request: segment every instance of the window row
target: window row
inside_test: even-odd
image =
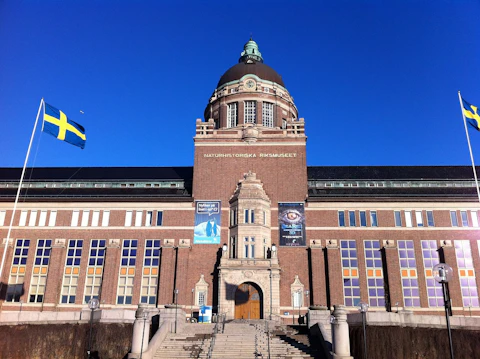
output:
[[[357,219],[356,211],[338,211],[338,222],[340,227],[344,227],[347,226],[346,218],[348,221],[348,226],[352,227],[356,227],[358,222],[359,227],[368,227],[366,226],[376,227],[378,226],[377,211],[358,211],[359,214]]]
[[[262,102],[262,118],[260,122],[257,118],[257,101],[244,101],[244,123],[260,124],[266,127],[274,127],[274,103]],[[233,102],[228,104],[227,105],[227,128],[237,127],[238,123],[238,102]]]
[[[18,225],[21,226],[36,226],[43,227],[47,226],[52,227],[56,225],[57,211],[55,210],[21,210]],[[6,215],[6,210],[0,210],[0,226],[8,226],[10,223],[5,223]]]
[[[363,249],[365,264],[369,305],[373,307],[385,307],[386,288],[383,271],[384,267],[379,240],[365,240]],[[417,267],[417,259],[415,255],[414,240],[398,240],[398,255],[400,267],[400,274],[403,296],[403,307],[420,307],[419,273]],[[340,245],[342,268],[344,302],[346,306],[357,306],[360,301],[360,275],[358,261],[357,241],[353,240],[341,240]],[[463,307],[479,307],[479,300],[472,254],[469,240],[455,240],[455,250],[463,303]],[[429,307],[443,307],[443,294],[441,284],[435,281],[432,268],[440,262],[438,250],[438,244],[436,240],[420,240],[423,264],[423,277],[424,275]]]
[[[125,218],[125,226],[128,227],[134,225],[135,227],[146,226],[162,226],[163,222],[163,211],[146,211],[144,220],[143,217],[144,211],[140,210],[135,211],[129,210],[131,211],[126,211]]]
[[[247,224],[254,224],[267,225],[267,212],[264,210],[259,210],[255,211],[254,209],[243,209],[243,218],[241,218],[240,223]],[[239,221],[238,216],[239,216],[239,212],[236,207],[230,210],[230,226],[232,227],[238,225]]]

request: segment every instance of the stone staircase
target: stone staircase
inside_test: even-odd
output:
[[[225,323],[224,331],[217,332],[210,358],[233,358],[238,359],[269,358],[268,350],[270,346],[270,358],[283,358],[287,359],[300,358],[316,358],[316,353],[309,348],[307,335],[301,335],[294,329],[290,329],[284,326],[276,326],[270,322],[270,335],[267,331],[266,322],[262,320],[255,321],[239,320]],[[175,358],[208,358],[209,350],[212,344],[214,324],[189,324],[181,334],[169,334],[156,353],[154,358],[158,359]]]

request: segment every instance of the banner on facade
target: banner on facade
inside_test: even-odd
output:
[[[304,203],[299,202],[297,203],[278,203],[279,219],[279,245],[293,247],[302,246],[306,246],[305,220],[304,209]]]
[[[195,201],[195,216],[194,239],[194,244],[220,244],[221,216],[221,201]]]

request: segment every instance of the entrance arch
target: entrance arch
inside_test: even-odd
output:
[[[235,292],[235,319],[263,319],[263,293],[259,286],[255,284],[250,282],[246,282],[239,285]]]

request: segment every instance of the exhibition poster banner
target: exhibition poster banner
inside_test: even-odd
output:
[[[297,203],[279,203],[279,242],[280,246],[287,246],[291,247],[302,246],[306,246],[305,222],[304,207],[304,203],[299,202]]]
[[[194,244],[220,244],[221,216],[221,201],[195,201],[195,216],[194,239]]]

